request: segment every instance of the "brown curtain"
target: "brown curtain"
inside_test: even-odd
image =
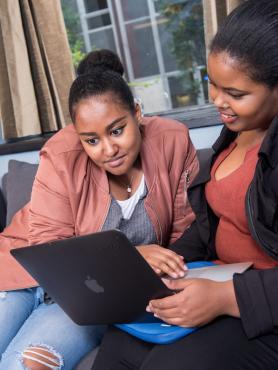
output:
[[[223,19],[236,7],[246,0],[203,0],[204,17],[205,35],[205,39],[208,51],[209,44],[212,38],[216,32]]]
[[[60,0],[0,0],[0,107],[4,138],[6,139],[55,131],[65,126],[70,120],[67,105],[68,90],[74,76],[74,72],[61,7]]]

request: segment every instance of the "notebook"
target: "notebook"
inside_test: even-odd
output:
[[[145,313],[146,307],[150,299],[166,296],[173,293],[165,285],[123,233],[116,230],[111,230],[78,237],[50,242],[38,245],[15,249],[10,252],[22,266],[26,269],[51,297],[68,315],[73,321],[80,325],[105,324],[135,321],[139,322],[141,315]]]

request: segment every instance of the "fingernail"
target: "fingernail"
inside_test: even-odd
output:
[[[154,314],[154,317],[158,318],[160,317],[156,314]]]
[[[178,274],[176,273],[171,273],[170,276],[174,278],[177,278],[178,276]]]
[[[183,271],[182,270],[179,274],[179,277],[184,277],[185,276],[185,272]]]

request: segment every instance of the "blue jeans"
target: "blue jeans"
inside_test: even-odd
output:
[[[55,355],[59,360],[59,365],[51,369],[72,370],[87,353],[98,345],[106,328],[105,326],[79,326],[70,319],[57,304],[45,304],[43,300],[43,290],[39,288],[21,290],[5,292],[0,292],[0,370],[19,370],[26,369],[23,364],[22,353],[30,346],[45,348]]]

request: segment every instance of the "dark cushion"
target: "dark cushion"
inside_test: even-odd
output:
[[[2,178],[2,194],[6,205],[7,201],[7,179],[8,173],[5,173]]]
[[[4,229],[6,222],[6,204],[0,187],[0,232]]]
[[[15,213],[30,201],[33,182],[38,168],[38,164],[33,164],[25,162],[14,160],[10,160],[8,164],[8,173],[6,179],[6,189],[5,189],[7,205],[7,209],[6,224],[8,225]]]

